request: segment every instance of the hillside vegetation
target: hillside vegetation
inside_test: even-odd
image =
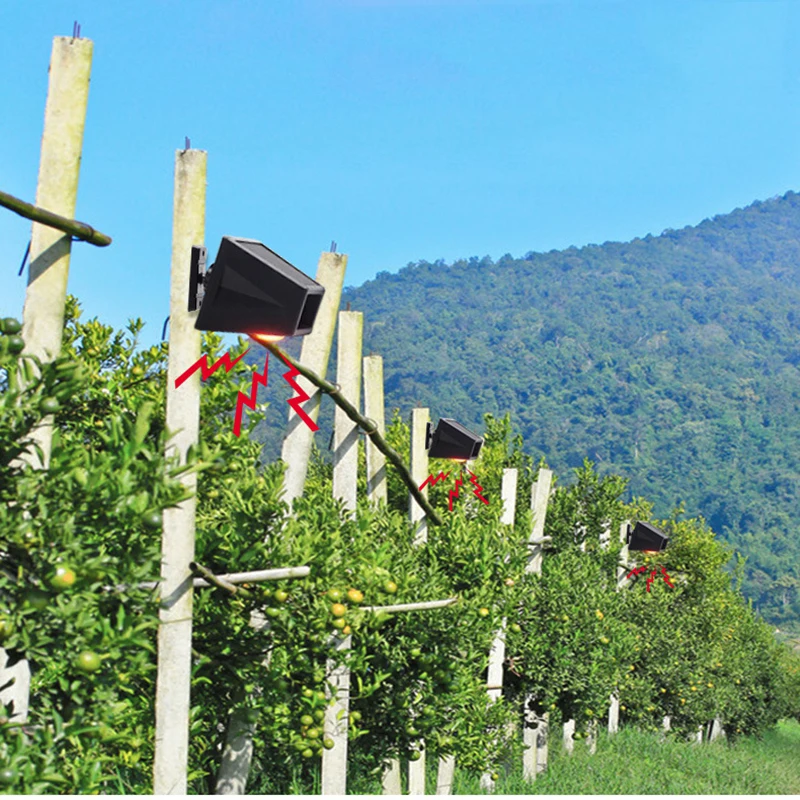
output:
[[[483,413],[510,414],[514,429],[522,434],[526,452],[542,455],[556,472],[565,475],[589,457],[601,474],[618,474],[629,479],[629,496],[644,496],[654,503],[655,515],[667,515],[682,502],[688,515],[703,515],[714,530],[748,558],[744,590],[766,618],[783,629],[800,631],[800,538],[794,521],[800,516],[800,347],[800,194],[790,193],[689,227],[623,243],[615,242],[524,256],[410,264],[396,274],[384,272],[362,286],[346,288],[342,301],[365,313],[364,349],[384,357],[387,407],[407,411],[418,404],[430,407],[433,417],[450,416],[481,432]],[[276,379],[269,388],[275,428],[261,433],[271,457],[278,455],[288,390]]]

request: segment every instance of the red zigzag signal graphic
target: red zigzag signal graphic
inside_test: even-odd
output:
[[[455,489],[449,491],[449,511],[453,512],[452,511],[453,503],[453,499],[457,499],[459,495],[459,488],[463,482],[462,477],[459,477],[455,483]]]
[[[209,359],[208,355],[204,355],[179,376],[175,381],[175,387],[176,389],[181,385],[199,369],[201,370],[201,380],[204,381],[223,365],[228,373],[244,356],[249,351],[249,347],[231,362],[230,353],[224,353],[214,364],[209,367]]]
[[[261,385],[266,386],[268,379],[268,354],[267,354],[263,373],[254,372],[252,379],[251,389],[249,398],[240,391],[237,396],[234,424],[233,431],[236,436],[240,436],[241,424],[244,404],[251,410],[255,408],[258,386]]]
[[[439,475],[435,477],[431,474],[426,479],[419,487],[420,492],[424,488],[429,484],[432,486],[436,484],[440,480],[444,480],[449,476],[450,472],[446,473],[446,474],[440,471]]]
[[[489,501],[480,493],[483,491],[483,487],[477,482],[477,478],[475,474],[468,470],[470,476],[470,481],[476,488],[472,493],[485,504],[488,505]]]
[[[316,431],[320,428],[303,409],[300,404],[309,399],[308,393],[300,387],[294,379],[301,372],[286,359],[281,355],[280,357],[289,368],[289,372],[285,373],[283,377],[292,388],[297,392],[297,396],[289,399],[288,404],[307,425],[312,431]]]

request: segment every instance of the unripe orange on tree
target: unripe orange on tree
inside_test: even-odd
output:
[[[101,659],[97,654],[91,651],[83,651],[78,656],[75,663],[76,668],[85,673],[93,673],[100,669],[101,665]]]
[[[347,591],[347,596],[350,601],[355,604],[359,604],[363,602],[364,596],[362,592],[354,588],[352,588]]]
[[[19,354],[24,349],[25,343],[23,339],[19,336],[13,335],[8,338],[7,343],[7,347],[9,352],[13,354]]]
[[[16,335],[21,331],[22,327],[20,322],[14,318],[8,317],[0,320],[0,331],[7,335]]]
[[[14,630],[14,625],[11,620],[4,616],[0,616],[0,641],[3,641],[8,638],[13,634]]]
[[[341,603],[334,603],[331,607],[331,612],[333,616],[338,617],[344,617],[347,611],[347,609],[345,605]]]
[[[50,584],[54,589],[59,590],[67,589],[74,585],[76,578],[75,572],[68,566],[61,565],[56,568],[54,575],[51,577]]]

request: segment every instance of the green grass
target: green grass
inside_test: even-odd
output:
[[[699,745],[663,738],[657,733],[645,733],[626,726],[613,738],[601,731],[595,755],[590,755],[583,741],[576,741],[573,756],[562,751],[560,725],[551,734],[548,770],[531,783],[523,781],[520,764],[502,774],[496,785],[495,795],[602,794],[606,795],[669,794],[800,794],[800,724],[796,721],[783,721],[761,739],[746,737],[731,745],[721,739],[714,743]],[[315,795],[320,793],[319,769],[316,762],[312,771],[294,768],[292,778],[280,789],[281,793]],[[380,780],[359,770],[355,758],[349,765],[348,794],[381,794]],[[482,794],[479,776],[459,770],[456,766],[454,794]],[[269,794],[278,790],[273,780],[256,768],[248,781],[247,794]],[[437,763],[430,756],[427,760],[427,794],[435,794]],[[137,792],[130,786],[128,793]]]
[[[574,754],[570,757],[563,752],[558,739],[551,739],[548,770],[531,783],[524,782],[519,768],[500,776],[495,794],[800,794],[800,724],[795,721],[783,721],[760,740],[749,737],[731,745],[722,740],[700,746],[672,740],[661,741],[660,736],[625,727],[614,738],[601,733],[595,755],[589,755],[584,742],[576,742]],[[461,774],[456,770],[454,792],[458,794],[481,794],[478,776]],[[435,787],[435,763],[431,777]]]

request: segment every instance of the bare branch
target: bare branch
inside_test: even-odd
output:
[[[87,224],[64,217],[33,205],[0,190],[0,205],[7,208],[24,217],[71,235],[76,238],[101,247],[108,246],[113,241],[110,237],[96,230]]]

